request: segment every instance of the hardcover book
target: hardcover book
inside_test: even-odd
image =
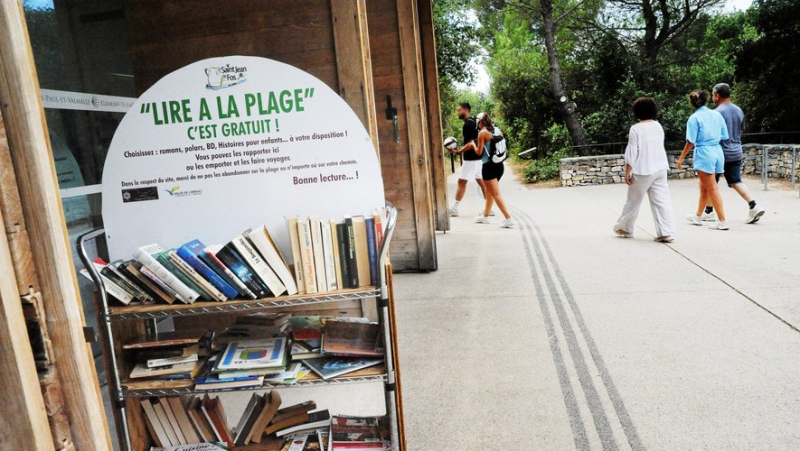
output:
[[[257,276],[240,255],[232,243],[228,243],[216,253],[216,257],[221,261],[255,294],[257,298],[265,298],[270,294],[269,290]]]
[[[182,301],[189,303],[193,303],[199,298],[199,294],[184,283],[160,262],[156,257],[164,252],[163,248],[157,244],[152,244],[138,248],[133,257],[140,262],[167,285],[180,295]]]
[[[272,239],[266,226],[262,226],[257,228],[246,231],[244,235],[251,241],[253,245],[280,280],[285,287],[288,295],[293,295],[298,293],[297,285],[291,272],[285,260]]]
[[[391,438],[388,417],[360,417],[337,415],[332,418],[330,432],[330,450],[354,450],[352,449],[375,451],[391,450]]]
[[[286,292],[286,288],[274,272],[258,253],[251,243],[247,239],[242,233],[234,238],[231,242],[239,253],[239,254],[258,277],[269,289],[274,296],[279,296]]]
[[[205,245],[200,241],[196,239],[182,245],[177,251],[178,256],[187,263],[201,276],[226,297],[232,299],[236,298],[239,294],[237,290],[226,281],[204,262],[200,258]]]
[[[304,278],[304,272],[302,266],[302,261],[299,235],[298,231],[297,216],[293,216],[286,218],[287,222],[292,252],[292,270],[295,277],[296,284],[299,294],[306,294],[306,284]]]

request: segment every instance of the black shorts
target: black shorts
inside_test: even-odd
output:
[[[500,180],[504,173],[504,163],[494,163],[490,161],[483,164],[482,169],[482,176],[484,181],[491,180]]]
[[[724,176],[729,187],[742,182],[741,178],[742,166],[742,160],[737,161],[724,162]],[[721,174],[716,174],[716,181],[719,182]]]

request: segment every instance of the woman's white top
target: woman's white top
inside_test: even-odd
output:
[[[631,165],[633,174],[644,175],[650,175],[660,171],[669,169],[669,165],[664,145],[665,136],[662,126],[656,121],[638,122],[630,128],[628,144],[625,153],[625,159],[627,164]]]

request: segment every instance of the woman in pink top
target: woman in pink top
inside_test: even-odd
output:
[[[655,119],[659,113],[654,99],[642,97],[636,100],[633,105],[633,112],[639,122],[630,128],[628,144],[625,153],[625,177],[628,187],[627,198],[623,211],[614,228],[614,232],[621,237],[629,238],[633,237],[635,222],[645,195],[648,195],[655,226],[656,242],[672,242],[675,229],[674,219],[667,180],[669,166],[664,145],[664,130]]]

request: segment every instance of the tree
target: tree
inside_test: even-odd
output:
[[[800,98],[800,86],[797,82],[800,77],[800,44],[800,2],[793,0],[757,0],[754,5],[756,9],[754,23],[761,36],[752,42],[745,44],[736,61],[736,76],[742,83],[736,91],[742,99],[748,116],[747,124],[751,131],[793,131],[799,129],[800,105],[796,99]]]
[[[615,27],[624,31],[641,32],[633,34],[639,39],[643,56],[648,59],[655,59],[664,47],[691,28],[695,21],[703,14],[718,6],[724,4],[726,0],[610,0],[611,4],[617,7],[618,11],[612,11],[609,17],[617,24],[604,24],[603,28]]]

